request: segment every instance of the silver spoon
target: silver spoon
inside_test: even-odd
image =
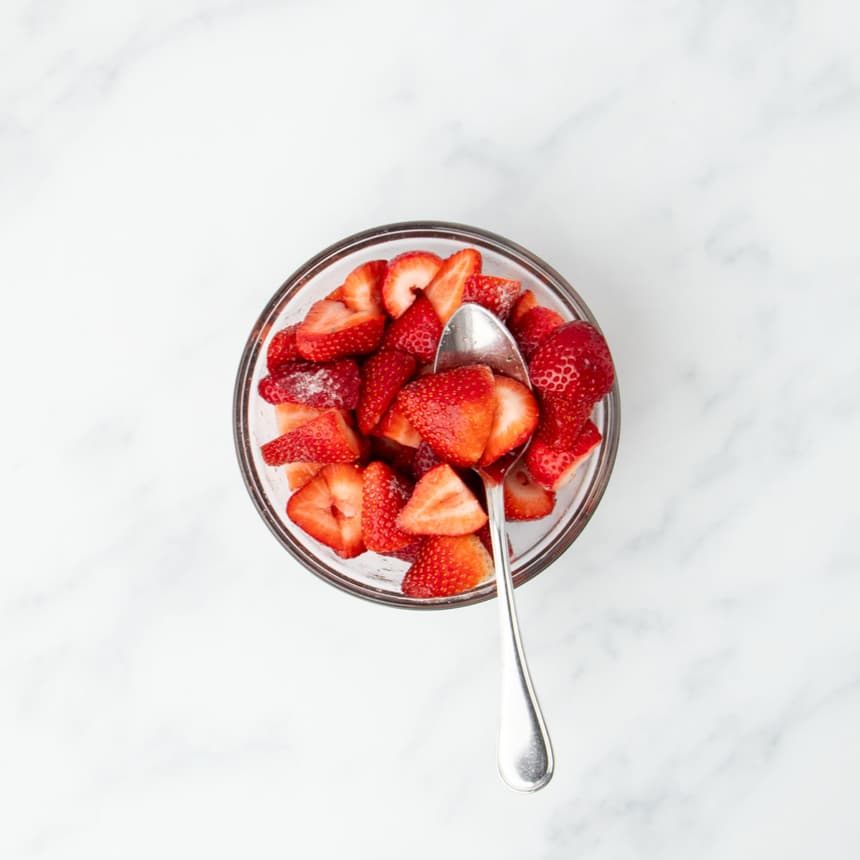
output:
[[[547,784],[552,776],[554,763],[551,743],[532,683],[524,653],[517,617],[506,535],[503,487],[504,475],[519,459],[524,447],[503,459],[505,463],[491,473],[475,467],[485,486],[490,530],[496,575],[501,639],[501,707],[498,746],[498,766],[501,777],[511,788],[521,791],[535,791]],[[434,361],[434,372],[465,365],[482,364],[531,388],[527,367],[510,332],[496,316],[479,305],[468,303],[461,306],[451,317],[443,330]]]

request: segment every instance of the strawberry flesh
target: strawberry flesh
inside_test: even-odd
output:
[[[360,376],[357,363],[351,359],[344,359],[326,363],[318,363],[301,360],[283,366],[275,373],[262,379],[258,389],[262,398],[272,404],[287,402],[299,403],[318,408],[352,409],[357,405],[360,386]]]
[[[492,428],[478,465],[484,467],[496,461],[502,456],[524,444],[531,436],[538,424],[539,414],[537,402],[529,389],[520,382],[505,376],[495,376],[493,390],[494,406]]]
[[[466,282],[468,278],[479,273],[481,268],[481,254],[473,248],[467,248],[455,253],[446,260],[426,288],[424,294],[430,302],[443,325],[444,325],[462,303]]]
[[[476,274],[468,277],[465,284],[462,301],[476,303],[484,307],[493,313],[503,321],[507,319],[516,300],[520,293],[521,287],[521,282],[492,276]]]
[[[361,265],[351,272],[344,281],[339,298],[349,308],[356,311],[368,312],[376,314],[385,313],[381,293],[382,282],[387,270],[387,260],[375,260]]]
[[[383,416],[374,432],[383,437],[397,442],[406,447],[417,448],[423,439],[409,420],[398,400],[395,401]]]
[[[415,300],[417,292],[424,289],[433,279],[442,264],[441,260],[437,255],[427,252],[418,251],[401,254],[390,261],[381,288],[383,302],[385,309],[392,318],[398,319]]]
[[[507,320],[509,328],[517,323],[520,318],[531,309],[538,305],[537,299],[531,290],[526,290],[518,297],[513,306]]]
[[[412,535],[460,535],[472,533],[487,523],[487,516],[477,499],[453,469],[448,464],[442,464],[427,472],[417,483],[412,495],[397,517],[397,526]]]
[[[276,466],[294,462],[310,462],[323,463],[352,462],[360,456],[360,446],[357,437],[340,412],[336,410],[328,410],[309,422],[305,423],[265,444],[261,448],[264,461],[269,465]]]
[[[552,512],[555,502],[555,494],[543,487],[534,480],[524,465],[519,465],[506,474],[503,488],[506,520],[515,521],[528,521],[543,518]]]
[[[368,311],[357,311],[347,307],[343,302],[324,299],[314,304],[297,329],[297,346],[300,353],[305,359],[321,362],[352,355],[363,355],[374,351],[380,345],[386,320],[384,313]]]

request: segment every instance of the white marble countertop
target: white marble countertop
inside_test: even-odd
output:
[[[0,253],[4,398],[0,599],[0,854],[5,860],[150,858],[440,858],[639,860],[860,857],[860,545],[856,485],[860,431],[860,65],[857,4],[806,0],[517,4],[409,3],[6,0],[0,13]],[[556,746],[557,777],[536,796],[514,795],[497,780],[494,762],[497,686],[495,605],[425,615],[379,607],[339,593],[293,564],[261,523],[239,481],[229,419],[234,371],[255,315],[287,274],[324,245],[366,226],[421,217],[477,224],[523,243],[567,275],[597,314],[614,350],[623,394],[622,442],[616,471],[598,514],[564,560],[518,592],[529,656]]]

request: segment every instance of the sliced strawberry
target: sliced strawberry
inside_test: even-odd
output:
[[[393,557],[411,564],[416,560],[418,552],[426,540],[424,537],[416,538],[412,535],[412,542],[400,549],[383,554],[388,556]]]
[[[406,446],[392,439],[376,435],[369,437],[371,449],[371,456],[386,463],[396,470],[405,475],[410,475],[413,470],[413,463],[416,452],[415,448]]]
[[[356,413],[359,429],[366,434],[372,431],[394,400],[398,392],[414,373],[416,368],[416,359],[407,353],[399,350],[382,350],[367,359],[361,369],[362,382]]]
[[[412,483],[404,478],[387,465],[378,461],[373,461],[365,469],[363,475],[363,493],[362,532],[365,545],[369,550],[377,552],[391,552],[407,546],[415,540],[414,535],[400,529],[396,523],[397,517],[407,502],[412,492]]]
[[[280,434],[284,434],[318,417],[324,411],[315,407],[289,402],[278,403],[274,408],[277,426]]]
[[[417,598],[429,598],[450,596],[472,589],[493,576],[493,566],[492,559],[478,538],[473,535],[455,537],[429,537],[419,549],[416,560],[407,572],[401,587],[404,594]]]
[[[538,432],[542,439],[553,448],[570,450],[575,446],[577,439],[592,411],[594,404],[591,400],[572,400],[557,394],[547,394],[540,397],[541,416]]]
[[[423,439],[414,452],[411,466],[414,477],[417,481],[425,474],[443,462]]]
[[[262,398],[272,404],[287,402],[299,403],[318,408],[352,409],[357,405],[360,385],[360,377],[357,363],[350,358],[321,364],[302,360],[282,366],[277,372],[261,380],[258,389]]]
[[[326,299],[332,301],[343,301],[344,297],[344,289],[342,284],[326,296]]]
[[[552,491],[557,491],[571,479],[578,467],[599,444],[602,437],[594,423],[588,420],[582,430],[572,450],[560,450],[551,447],[539,436],[534,439],[526,452],[525,459],[526,465],[534,479],[545,488]]]
[[[342,302],[325,299],[315,303],[299,326],[297,332],[297,344],[300,354],[307,359],[320,362],[351,355],[362,355],[374,351],[381,342],[386,319],[384,314],[368,311],[356,311],[349,308]]]
[[[304,486],[316,475],[324,468],[325,464],[321,463],[299,462],[284,464],[284,469],[290,489],[297,490]]]
[[[534,480],[524,465],[518,465],[506,474],[503,490],[506,520],[515,521],[535,520],[545,517],[552,512],[555,502],[555,494],[543,487]]]
[[[548,308],[539,305],[532,308],[517,319],[516,323],[510,323],[510,330],[514,337],[524,359],[528,362],[542,342],[555,330],[564,324],[564,319],[560,314]]]
[[[423,439],[409,420],[398,400],[396,400],[382,418],[374,432],[383,437],[394,441],[411,448],[417,448]]]
[[[287,516],[309,535],[334,550],[343,558],[352,558],[362,553],[365,549],[362,538],[362,473],[357,466],[345,464],[331,464],[326,466],[308,483],[291,497],[287,506]]]
[[[360,454],[359,439],[338,410],[330,410],[323,413],[318,417],[261,446],[264,461],[269,465],[276,466],[294,462],[337,463],[354,461]]]
[[[521,289],[521,282],[487,275],[471,275],[466,281],[462,301],[476,303],[486,308],[504,321],[508,317]]]
[[[494,381],[494,406],[492,427],[482,455],[479,462],[480,466],[487,466],[526,442],[535,430],[538,424],[539,416],[538,405],[531,391],[524,384],[505,376],[495,376]]]
[[[385,334],[382,345],[382,349],[400,349],[412,355],[423,362],[430,363],[434,358],[443,327],[433,307],[427,298],[419,294],[400,317],[391,323]]]
[[[531,290],[527,290],[519,296],[511,310],[507,321],[509,327],[513,326],[526,312],[538,305],[537,299]]]
[[[457,466],[466,467],[475,465],[483,452],[492,426],[494,405],[492,372],[485,365],[473,365],[453,369],[442,373],[421,377],[402,389],[396,401],[420,435],[440,458]]]
[[[274,373],[283,366],[299,358],[296,340],[297,325],[292,325],[275,333],[270,342],[267,352],[267,366],[269,373]]]
[[[417,251],[401,254],[390,261],[382,285],[382,298],[385,308],[390,316],[396,319],[402,315],[415,299],[416,292],[425,288],[432,280],[442,264],[441,258],[433,253]]]
[[[604,337],[590,324],[584,321],[572,321],[558,328],[538,347],[529,365],[530,375],[534,386],[543,393],[559,394],[574,399],[597,401],[609,391],[614,379],[614,369],[610,353]]]
[[[339,297],[351,310],[375,313],[384,313],[381,291],[382,284],[387,268],[387,260],[375,260],[361,265],[351,272],[345,280],[341,288],[343,294]]]
[[[425,295],[432,305],[443,326],[462,303],[466,281],[469,277],[480,273],[481,265],[481,255],[475,248],[466,248],[450,256],[443,264],[425,290]]]
[[[493,557],[492,542],[489,529],[489,525],[485,525],[474,534],[479,539],[492,559]],[[510,559],[513,560],[514,556],[514,551],[509,535],[507,541],[508,554]]]
[[[413,493],[397,518],[397,526],[410,534],[429,535],[462,535],[474,532],[487,522],[487,516],[477,499],[452,468],[445,463],[427,472],[417,483]]]

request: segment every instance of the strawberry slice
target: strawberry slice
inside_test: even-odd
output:
[[[432,253],[418,251],[401,254],[390,261],[382,285],[382,301],[389,315],[395,319],[401,316],[415,300],[416,292],[425,288],[433,279],[442,264],[441,258]]]
[[[486,308],[504,321],[508,317],[521,289],[521,282],[487,275],[471,275],[466,281],[462,301],[476,303]]]
[[[367,359],[361,369],[362,382],[356,412],[358,426],[362,433],[368,434],[374,429],[403,386],[413,376],[417,364],[415,358],[407,353],[399,350],[382,350]]]
[[[475,465],[481,457],[492,427],[494,405],[492,372],[485,365],[472,365],[422,377],[410,383],[401,390],[396,401],[422,438],[426,440],[438,457],[457,466],[466,467]]]
[[[287,463],[283,466],[288,483],[291,490],[298,490],[304,486],[325,467],[324,463],[297,462],[293,463]]]
[[[412,564],[416,560],[418,552],[426,540],[424,537],[416,538],[412,535],[412,542],[400,549],[383,554]]]
[[[589,420],[584,426],[572,450],[561,450],[550,447],[539,435],[533,440],[525,455],[525,463],[534,479],[545,488],[552,491],[557,491],[573,477],[578,467],[599,444],[603,438],[594,423]]]
[[[430,446],[426,442],[422,440],[415,451],[411,465],[412,472],[416,480],[420,480],[421,477],[432,469],[444,462],[437,457]]]
[[[419,294],[400,317],[392,322],[387,330],[382,343],[382,349],[400,349],[412,355],[422,362],[428,363],[433,362],[443,327],[435,311],[427,298]]]
[[[381,342],[386,319],[384,314],[368,311],[356,311],[349,308],[342,302],[324,299],[315,303],[299,326],[297,332],[297,344],[300,354],[306,359],[322,362],[350,355],[362,355],[374,351]]]
[[[406,446],[392,439],[374,435],[369,438],[372,457],[383,461],[404,475],[411,475],[413,468],[413,462],[416,452],[415,448]]]
[[[318,408],[352,409],[357,405],[360,385],[360,377],[357,363],[350,358],[322,364],[301,360],[283,366],[275,373],[260,380],[258,389],[262,398],[272,404],[287,402],[299,403]]]
[[[584,321],[572,321],[557,329],[541,343],[530,362],[529,369],[533,384],[542,393],[560,394],[571,399],[590,399],[595,402],[605,395],[611,388],[614,378],[614,369],[610,353],[604,337],[590,324]]]
[[[555,494],[543,487],[534,480],[524,465],[518,465],[506,474],[503,490],[504,494],[505,516],[509,521],[524,521],[540,519],[548,515],[552,512],[555,502]]]
[[[507,320],[509,328],[515,324],[527,312],[538,305],[537,299],[531,290],[527,290],[519,296],[512,308]]]
[[[363,484],[361,471],[356,465],[340,464],[331,464],[324,467],[315,478],[291,496],[287,506],[287,516],[310,536],[334,550],[343,558],[352,558],[362,553],[365,549],[362,538],[362,492]]]
[[[492,559],[493,555],[492,542],[488,525],[485,525],[474,534],[481,542]],[[508,535],[507,540],[508,555],[510,559],[513,560],[514,556],[513,546]]]
[[[374,432],[383,437],[394,441],[411,448],[417,448],[422,439],[418,432],[409,420],[398,400],[396,400],[381,419],[378,426]]]
[[[571,399],[555,394],[545,394],[540,398],[541,416],[538,433],[543,440],[552,447],[563,450],[572,450],[580,433],[591,414],[594,404],[590,399]]]
[[[548,308],[539,305],[532,308],[517,319],[516,323],[510,323],[510,329],[526,362],[530,360],[541,343],[555,330],[564,324],[564,318],[556,312]]]
[[[403,548],[415,541],[415,536],[400,529],[396,523],[397,517],[407,502],[412,492],[412,484],[387,465],[378,461],[373,461],[364,469],[363,480],[362,533],[365,545],[369,550],[382,553],[395,551]]]
[[[425,290],[425,295],[432,305],[443,326],[462,303],[466,282],[469,277],[480,273],[481,265],[481,255],[476,249],[466,248],[450,256],[443,264]]]
[[[294,462],[334,463],[355,461],[360,455],[359,439],[338,410],[329,410],[307,423],[303,424],[265,444],[260,449],[267,465],[276,466]]]
[[[285,402],[275,405],[275,417],[279,432],[282,435],[318,417],[324,411],[315,407],[289,402]]]
[[[397,517],[397,526],[409,534],[429,535],[462,535],[472,533],[487,523],[487,516],[477,499],[452,468],[445,463],[427,472],[417,483],[412,495]]]
[[[455,537],[429,537],[422,545],[413,564],[407,572],[401,586],[403,593],[410,597],[423,598],[446,597],[472,589],[493,576],[493,566],[492,559],[478,538],[473,535]]]
[[[381,291],[382,284],[387,268],[387,260],[375,260],[361,265],[349,274],[342,285],[339,299],[345,303],[347,307],[353,310],[374,313],[384,313]]]
[[[342,284],[326,296],[326,299],[333,301],[343,301],[344,297],[344,289]]]
[[[283,366],[299,358],[296,340],[297,325],[292,325],[275,333],[270,342],[267,352],[267,366],[269,373],[275,373]]]
[[[494,381],[494,407],[492,428],[479,463],[482,467],[491,464],[507,453],[525,443],[536,429],[540,417],[537,402],[529,389],[520,382],[505,376],[495,376]]]

